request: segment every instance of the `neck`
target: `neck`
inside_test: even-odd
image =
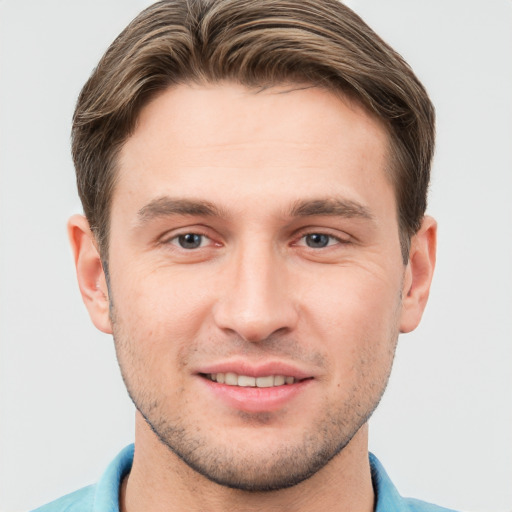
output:
[[[310,478],[291,488],[268,492],[249,492],[227,488],[210,481],[192,469],[160,442],[137,412],[134,462],[130,473],[121,486],[120,495],[120,512],[132,512],[143,510],[150,512],[198,511],[221,512],[228,510],[242,510],[246,512],[266,510],[279,511],[310,512],[330,510],[372,512],[375,504],[367,450],[368,428],[364,425],[345,448],[323,468]]]

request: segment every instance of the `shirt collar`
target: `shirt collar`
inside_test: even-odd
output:
[[[93,507],[93,512],[119,512],[119,491],[123,478],[128,474],[132,467],[134,452],[134,445],[132,444],[124,448],[109,465],[98,483],[95,491]]]
[[[369,455],[372,480],[375,496],[375,512],[383,512],[391,510],[395,512],[408,512],[409,508],[403,498],[401,497],[396,488],[391,481],[380,461],[371,452]]]

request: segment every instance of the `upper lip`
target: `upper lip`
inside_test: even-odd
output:
[[[262,377],[272,375],[280,375],[293,377],[298,380],[314,377],[311,372],[307,372],[290,363],[275,361],[271,361],[263,363],[252,363],[245,361],[225,361],[202,366],[194,373],[201,374],[232,373],[254,377]]]

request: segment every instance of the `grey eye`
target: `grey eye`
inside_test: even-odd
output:
[[[176,238],[180,246],[185,249],[194,249],[198,248],[202,245],[203,239],[203,235],[192,233],[186,233],[188,234],[181,235]]]
[[[318,233],[313,233],[305,236],[305,242],[308,247],[313,248],[323,248],[328,246],[331,237],[327,235]]]

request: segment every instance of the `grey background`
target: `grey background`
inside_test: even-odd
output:
[[[471,512],[512,511],[512,96],[512,2],[508,0],[477,1],[473,0],[355,0],[348,3],[408,60],[428,89],[438,110],[438,139],[429,210],[440,222],[438,264],[429,305],[419,330],[402,338],[388,392],[370,424],[370,443],[402,493]],[[94,329],[81,302],[65,230],[67,216],[80,210],[69,152],[70,119],[78,92],[104,50],[121,29],[149,1],[135,0],[2,1],[0,10],[0,512],[24,511],[96,480],[112,457],[133,438],[133,410],[119,376],[111,339]]]

